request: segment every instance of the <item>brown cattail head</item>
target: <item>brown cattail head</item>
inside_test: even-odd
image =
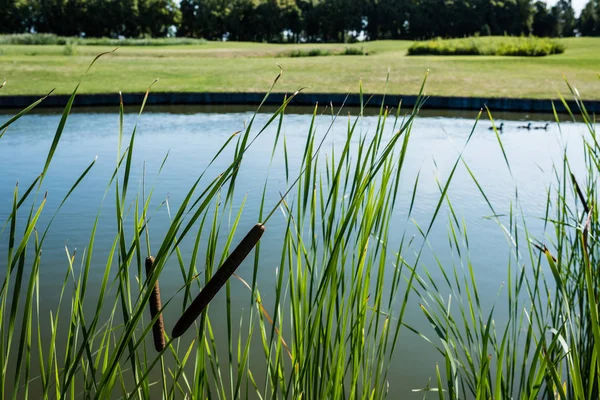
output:
[[[199,294],[188,307],[177,322],[172,333],[173,338],[177,338],[184,334],[206,307],[256,245],[262,236],[266,228],[263,224],[258,223],[253,227],[232,252]]]
[[[159,352],[163,351],[165,347],[164,324],[162,315],[160,312],[162,307],[158,280],[157,280],[152,290],[149,304],[150,306],[150,313],[153,320],[159,313],[160,314],[155,322],[153,326],[153,334],[155,349]],[[154,268],[154,257],[150,256],[145,261],[147,278],[151,276]]]

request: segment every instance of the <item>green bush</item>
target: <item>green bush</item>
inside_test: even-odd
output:
[[[562,54],[565,50],[565,46],[553,40],[534,38],[520,38],[519,42],[509,41],[501,44],[498,48],[497,55],[512,56],[544,56],[554,54]]]
[[[67,56],[72,56],[76,55],[77,51],[76,47],[78,46],[72,41],[70,40],[64,45],[63,54]]]
[[[207,42],[203,39],[183,38],[128,38],[124,39],[104,38],[92,38],[64,37],[51,34],[11,34],[9,35],[0,35],[0,44],[11,45],[66,45],[69,41],[75,45],[94,45],[117,46],[152,46],[175,45],[203,44]]]
[[[363,47],[346,47],[342,53],[340,54],[343,55],[368,55],[368,54],[364,49]]]
[[[63,45],[67,43],[67,38],[61,37],[54,34],[11,34],[9,35],[0,35],[0,44],[13,45]]]
[[[186,38],[129,38],[123,39],[101,38],[88,38],[84,39],[77,39],[77,44],[88,45],[97,45],[120,46],[160,46],[205,44],[206,40],[202,39]]]
[[[369,55],[362,47],[346,47],[342,50],[336,49],[331,50],[320,48],[301,49],[297,49],[280,53],[279,56],[284,57],[310,57],[325,56],[348,55]]]
[[[563,53],[565,50],[565,46],[555,40],[530,36],[531,37],[475,37],[460,39],[442,39],[438,38],[433,40],[416,42],[408,49],[408,55],[477,55],[518,56],[543,56]]]
[[[289,52],[280,53],[282,57],[292,57],[294,58],[299,57],[311,57],[324,56],[328,56],[333,55],[331,51],[325,49],[315,48],[309,49],[295,49]]]

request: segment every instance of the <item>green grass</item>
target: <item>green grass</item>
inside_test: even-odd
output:
[[[179,91],[184,92],[207,91],[263,92],[279,69],[277,63],[285,71],[276,90],[290,92],[300,87],[307,87],[306,92],[350,93],[354,91],[357,80],[361,78],[370,92],[381,93],[417,94],[422,76],[430,70],[427,95],[534,98],[557,98],[557,91],[566,94],[561,77],[563,73],[576,87],[586,87],[586,99],[600,99],[600,82],[597,78],[600,62],[600,39],[592,38],[560,39],[568,49],[564,54],[540,57],[450,56],[405,56],[412,41],[381,41],[350,45],[323,44],[289,45],[209,42],[201,45],[121,47],[88,75],[81,93],[143,92],[149,82],[159,77],[160,81],[152,90],[160,92]],[[64,46],[26,46],[0,45],[0,78],[5,77],[8,82],[1,95],[16,94],[44,94],[56,87],[56,93],[69,93],[90,60],[99,52],[113,49],[106,46],[77,46],[77,56],[64,56]],[[342,51],[347,47],[363,48],[370,56],[282,58],[280,54],[296,50],[307,50],[317,48],[329,51]],[[391,73],[387,88],[385,77],[389,69]]]
[[[545,56],[564,53],[565,49],[565,44],[552,39],[532,37],[472,37],[460,39],[437,39],[419,42],[415,42],[408,50],[408,55],[468,55],[491,56],[525,56],[534,57]]]
[[[268,228],[272,213],[283,212],[285,228],[280,246],[256,247],[247,268],[253,268],[253,281],[234,283],[248,287],[249,306],[238,321],[232,318],[231,281],[225,286],[226,304],[201,316],[193,327],[194,334],[173,340],[167,327],[166,348],[158,354],[153,350],[148,304],[165,265],[171,261],[180,267],[182,297],[164,296],[162,313],[179,315],[199,289],[206,283],[233,248],[245,204],[235,204],[236,178],[246,152],[270,125],[278,127],[272,135],[271,157],[278,153],[288,158],[283,124],[288,98],[263,126],[255,126],[253,117],[244,131],[227,139],[214,157],[230,157],[230,163],[219,173],[201,172],[178,208],[172,210],[170,228],[160,233],[152,230],[151,188],[133,192],[129,185],[133,155],[136,150],[136,127],[128,143],[123,143],[123,109],[121,105],[114,173],[106,188],[114,190],[115,215],[98,214],[86,251],[68,255],[59,305],[50,315],[50,335],[42,337],[46,319],[39,316],[40,267],[47,231],[62,206],[95,164],[93,160],[63,197],[57,209],[47,211],[44,183],[79,86],[75,88],[58,126],[41,174],[28,184],[16,185],[5,228],[7,251],[6,273],[0,292],[0,398],[18,398],[148,398],[161,392],[163,398],[245,398],[254,392],[260,398],[385,399],[390,361],[398,357],[399,332],[424,334],[405,324],[405,310],[419,305],[437,337],[428,339],[446,360],[443,366],[430,366],[437,379],[425,389],[441,399],[494,398],[597,399],[600,392],[600,319],[598,315],[600,248],[596,240],[600,232],[597,183],[600,176],[600,151],[594,123],[574,88],[566,89],[578,100],[586,127],[581,155],[586,167],[584,175],[573,176],[567,155],[554,166],[555,181],[549,190],[544,221],[553,234],[548,238],[531,238],[516,195],[509,210],[496,210],[460,153],[454,162],[446,182],[438,182],[437,205],[428,224],[418,227],[420,247],[411,246],[413,234],[389,235],[405,158],[410,149],[412,124],[425,98],[403,118],[399,109],[392,116],[382,104],[374,132],[363,132],[360,114],[348,120],[346,138],[339,152],[321,153],[326,136],[317,141],[313,124],[319,110],[315,107],[298,173],[286,169],[288,190],[278,199],[267,199],[265,182],[260,208],[253,217]],[[494,219],[507,238],[506,287],[509,314],[496,321],[494,310],[482,307],[476,273],[469,257],[469,234],[447,193],[456,170],[463,167],[470,173]],[[429,252],[428,237],[441,212],[448,212],[448,237],[457,265],[438,265],[443,278],[435,282],[418,261]],[[114,242],[100,275],[94,255],[95,228],[101,218],[109,218],[115,225]],[[269,299],[263,299],[256,277],[265,250],[280,255],[276,284]],[[178,245],[187,237],[195,242],[189,264],[185,263]],[[410,221],[419,179],[412,186],[406,221]],[[145,277],[144,258],[154,255],[154,270]],[[0,127],[0,135],[37,102]],[[42,212],[54,215],[47,226],[37,222]],[[214,324],[226,325],[226,335],[214,336]],[[509,171],[510,167],[499,133],[494,132]],[[160,246],[150,249],[151,233],[160,237]],[[392,136],[382,133],[388,123],[394,127]],[[92,267],[101,281],[89,281]],[[99,296],[90,296],[91,287],[98,288]]]

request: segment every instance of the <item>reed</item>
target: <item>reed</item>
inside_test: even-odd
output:
[[[514,198],[506,218],[502,219],[492,204],[487,202],[493,217],[509,240],[510,255],[507,260],[505,288],[500,291],[497,301],[506,301],[508,314],[500,317],[494,307],[483,307],[478,286],[477,268],[469,257],[467,228],[452,217],[449,239],[458,253],[457,258],[465,269],[458,265],[438,265],[450,271],[445,280],[434,282],[428,274],[420,280],[417,292],[423,305],[422,312],[433,328],[437,341],[430,338],[444,357],[444,366],[437,371],[439,398],[453,399],[482,398],[596,399],[600,392],[598,353],[600,349],[599,284],[591,277],[599,275],[597,235],[598,223],[597,183],[600,176],[595,121],[587,112],[578,92],[568,85],[572,95],[580,107],[579,112],[567,108],[573,121],[577,112],[587,128],[583,135],[582,157],[574,161],[564,152],[563,158],[553,169],[554,180],[547,191],[547,204],[540,217],[547,228],[546,237],[536,237],[529,231],[527,218],[521,214],[518,196]],[[469,171],[483,198],[487,199],[481,183],[476,179],[476,171]],[[576,178],[574,171],[580,170],[583,163],[585,173]],[[560,117],[555,113],[555,118],[560,130]],[[453,209],[450,200],[446,199],[448,209]],[[499,134],[499,147],[504,152]],[[443,297],[441,291],[452,295]],[[511,165],[505,157],[507,168]]]

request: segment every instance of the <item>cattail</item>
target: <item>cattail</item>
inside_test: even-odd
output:
[[[153,326],[153,333],[155,348],[158,352],[164,351],[165,346],[164,325],[162,313],[160,314],[155,322]],[[150,299],[150,308],[151,318],[154,319],[160,312],[162,307],[158,280],[156,280]],[[154,267],[155,258],[151,256],[146,258],[146,271],[147,277],[151,277]]]
[[[172,338],[177,338],[184,334],[206,307],[256,245],[262,236],[265,230],[265,226],[259,223],[254,226],[248,233],[216,272],[196,298],[192,302],[177,322],[172,333]]]

